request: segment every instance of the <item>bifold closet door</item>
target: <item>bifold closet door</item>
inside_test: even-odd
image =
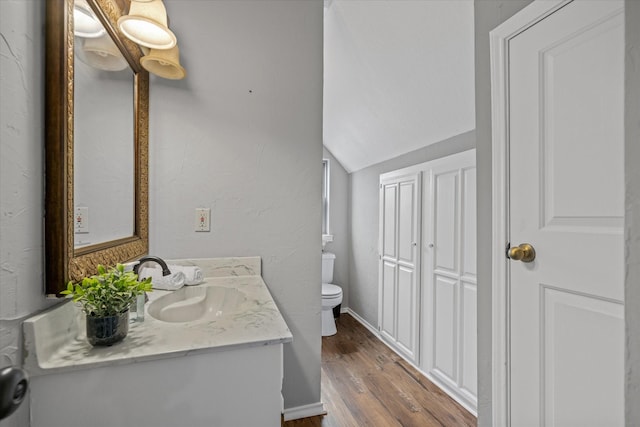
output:
[[[379,327],[382,337],[390,344],[410,360],[415,361],[417,357],[418,342],[419,294],[418,283],[420,271],[419,241],[420,235],[420,172],[381,180],[380,191],[380,211],[379,312]]]
[[[477,332],[476,323],[477,289],[476,266],[476,182],[475,149],[428,163],[430,168],[424,172],[424,189],[423,260],[424,276],[423,285],[422,348],[421,367],[431,379],[471,410],[475,410],[477,406]]]

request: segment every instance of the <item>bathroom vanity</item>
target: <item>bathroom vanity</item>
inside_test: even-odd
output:
[[[174,291],[153,290],[145,307],[145,322],[132,323],[124,341],[111,347],[91,347],[84,335],[84,315],[76,305],[69,302],[24,321],[24,366],[31,378],[30,405],[32,427],[112,427],[239,426],[280,426],[282,409],[283,345],[292,341],[292,336],[261,276],[259,257],[188,260],[173,260],[172,264],[197,265],[204,271],[205,283]]]

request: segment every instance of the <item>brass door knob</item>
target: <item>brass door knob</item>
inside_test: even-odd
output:
[[[533,246],[527,243],[523,243],[515,247],[511,247],[508,251],[508,257],[513,260],[520,261],[527,263],[534,261],[536,255]]]

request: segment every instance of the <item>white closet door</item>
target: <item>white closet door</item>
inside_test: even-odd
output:
[[[455,398],[474,412],[477,406],[477,354],[476,301],[477,289],[476,266],[476,184],[475,149],[428,163],[428,168],[424,173],[424,185],[425,191],[423,257],[424,261],[423,334],[422,350],[423,358],[421,366],[428,376]]]
[[[406,357],[414,362],[417,358],[418,338],[419,301],[418,287],[419,269],[420,207],[420,173],[381,179],[380,194],[380,258],[379,327],[383,338]]]

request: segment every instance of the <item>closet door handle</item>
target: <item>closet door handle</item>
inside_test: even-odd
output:
[[[508,256],[511,260],[520,261],[527,263],[531,262],[535,259],[536,255],[534,248],[529,243],[524,243],[518,246],[510,248],[507,253]]]

